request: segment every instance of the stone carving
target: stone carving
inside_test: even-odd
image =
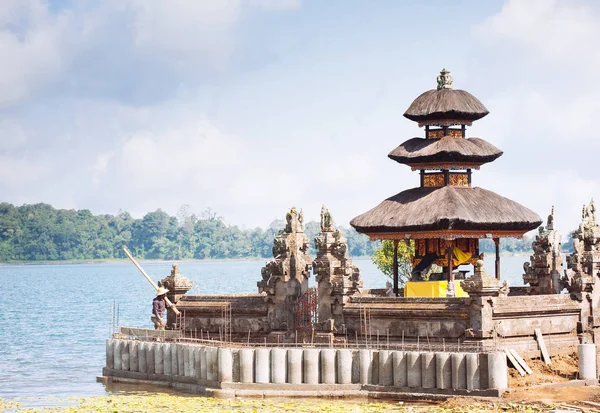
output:
[[[286,215],[286,227],[278,233],[274,240],[273,253],[274,259],[268,262],[261,270],[262,280],[257,283],[259,293],[264,293],[268,308],[268,316],[271,330],[293,331],[295,327],[294,306],[303,293],[308,290],[308,280],[311,261],[308,252],[310,246],[308,237],[304,234],[302,212],[298,212],[294,206]]]
[[[347,240],[335,226],[331,215],[324,205],[321,211],[321,232],[314,240],[317,256],[312,265],[318,286],[318,314],[319,324],[339,332],[344,324],[342,310],[349,297],[359,291],[362,286],[359,270],[348,256]]]
[[[582,221],[579,227],[573,234],[573,253],[567,257],[567,268],[561,285],[566,288],[572,293],[592,292],[595,283],[600,273],[600,227],[596,224],[594,200],[591,200],[590,204],[582,208]]]
[[[193,281],[188,279],[180,273],[178,264],[173,264],[170,275],[164,278],[158,282],[159,286],[166,288],[170,292],[166,295],[173,303],[177,303],[183,295],[184,295],[193,287]],[[173,327],[176,322],[176,317],[175,313],[171,311],[167,311],[167,325]]]
[[[509,286],[507,281],[501,281],[488,275],[485,269],[483,260],[478,260],[474,267],[474,275],[464,281],[461,281],[461,286],[465,292],[467,292],[471,297],[494,296],[507,296],[509,292]]]
[[[437,77],[437,90],[446,89],[452,89],[453,81],[453,79],[449,71],[444,68]]]
[[[529,284],[531,294],[558,294],[563,288],[560,281],[561,277],[563,263],[563,259],[561,251],[561,237],[558,231],[554,229],[554,208],[553,206],[551,212],[547,219],[547,224],[545,229],[542,225],[539,229],[535,240],[532,244],[532,248],[534,253],[530,258],[530,262],[526,262],[523,267],[524,271],[523,279],[525,284]]]

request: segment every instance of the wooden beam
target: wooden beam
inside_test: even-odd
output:
[[[546,348],[542,335],[541,329],[538,328],[534,329],[534,334],[535,334],[539,349],[540,349],[542,358],[547,365],[551,365],[551,359],[549,354]]]
[[[507,357],[507,358],[513,366],[518,372],[521,376],[525,376],[526,372],[525,371],[517,361],[514,357],[512,353],[507,349],[504,350],[504,351]]]
[[[522,357],[513,349],[509,349],[509,351],[513,356],[516,361],[522,366],[526,373],[531,374],[533,374],[533,372]]]
[[[495,275],[496,279],[500,280],[500,239],[498,238],[494,238],[495,250],[496,254],[495,267]]]
[[[399,275],[398,272],[398,244],[399,242],[396,238],[393,242],[394,251],[393,256],[393,288],[395,296],[398,297],[399,293],[398,282]]]

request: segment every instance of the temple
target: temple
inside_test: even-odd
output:
[[[495,193],[472,185],[472,172],[503,155],[499,149],[480,138],[467,138],[467,128],[489,113],[482,103],[467,91],[453,90],[451,74],[444,69],[437,78],[437,88],[418,96],[403,115],[425,129],[425,136],[408,139],[389,154],[390,158],[420,172],[420,186],[397,193],[351,221],[351,225],[374,240],[393,240],[395,265],[393,291],[383,288],[364,288],[359,270],[348,256],[347,242],[326,206],[321,209],[320,232],[313,241],[317,257],[309,256],[310,239],[304,232],[303,212],[293,207],[286,214],[286,225],[273,240],[273,256],[257,275],[257,291],[234,294],[186,294],[193,284],[174,266],[171,275],[161,281],[181,314],[168,310],[168,331],[122,328],[107,343],[107,362],[104,375],[115,381],[158,383],[200,392],[218,388],[222,395],[292,395],[321,394],[332,389],[340,393],[330,396],[393,395],[398,393],[484,395],[500,395],[508,386],[507,354],[517,353],[524,358],[579,353],[579,378],[596,381],[598,377],[596,349],[600,344],[600,231],[593,202],[583,207],[581,225],[573,235],[573,253],[567,256],[564,273],[560,234],[556,231],[554,207],[542,228],[540,216],[525,207]],[[502,237],[519,237],[538,227],[530,260],[523,265],[523,286],[511,286],[500,278],[499,242]],[[397,247],[401,241],[414,245],[411,278],[400,297]],[[492,276],[486,270],[478,244],[481,238],[496,242],[496,265]],[[411,283],[422,287],[428,283],[446,283],[443,295],[409,295]],[[467,277],[461,265],[473,264],[473,274]],[[441,273],[430,271],[435,265],[443,268]],[[317,284],[310,286],[311,271]]]
[[[425,128],[425,138],[415,137],[404,142],[387,156],[391,159],[420,171],[420,186],[396,194],[369,211],[353,219],[350,224],[358,231],[368,235],[371,239],[393,240],[396,262],[398,241],[415,242],[414,272],[419,273],[433,264],[443,267],[447,282],[448,296],[455,296],[456,282],[453,269],[460,264],[475,264],[479,258],[479,238],[492,238],[496,246],[496,278],[500,277],[499,239],[503,237],[521,237],[525,233],[538,227],[541,223],[539,216],[522,205],[485,189],[472,186],[472,171],[502,156],[502,151],[481,138],[467,138],[466,130],[473,122],[486,116],[489,112],[477,98],[465,91],[452,89],[453,79],[445,68],[437,78],[437,88],[423,93],[412,102],[404,116]],[[395,265],[394,282],[394,292],[398,296],[398,273]]]

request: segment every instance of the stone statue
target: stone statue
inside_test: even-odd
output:
[[[323,204],[321,211],[320,219],[320,223],[321,231],[324,232],[331,232],[334,224],[333,223],[331,215],[326,207]]]
[[[444,68],[437,77],[437,90],[446,89],[452,89],[453,81],[453,79],[449,71]]]
[[[525,263],[523,278],[525,284],[530,284],[530,294],[558,294],[562,289],[560,278],[560,274],[562,273],[563,259],[561,251],[561,237],[558,231],[554,229],[554,214],[555,210],[553,206],[547,220],[546,227],[540,226],[535,240],[532,244],[533,254],[530,258],[530,263]]]

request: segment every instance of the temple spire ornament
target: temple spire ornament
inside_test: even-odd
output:
[[[443,68],[439,75],[437,77],[437,90],[446,89],[452,89],[453,79],[449,71],[444,68]]]

